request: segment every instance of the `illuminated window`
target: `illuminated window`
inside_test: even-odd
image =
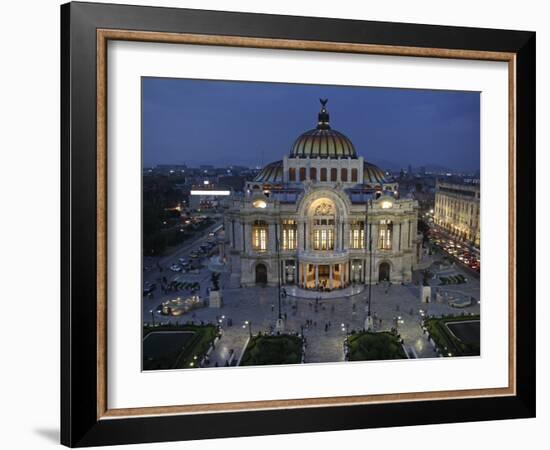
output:
[[[393,225],[391,221],[384,219],[380,221],[379,230],[379,246],[378,244],[379,249],[383,249],[388,250],[392,248],[392,243],[391,245],[392,237]]]
[[[293,182],[296,181],[296,169],[294,168],[289,168],[289,181]]]
[[[357,182],[358,177],[358,173],[357,169],[353,168],[351,171],[351,181],[353,182]]]
[[[317,169],[313,167],[311,168],[310,169],[310,180],[315,181],[317,180]]]
[[[282,242],[282,250],[295,250],[297,247],[297,226],[296,221],[292,220],[283,220],[282,231],[283,231]]]
[[[364,221],[355,221],[350,224],[349,239],[349,244],[350,248],[355,249],[364,249]]]
[[[333,228],[323,228],[319,229],[315,229],[313,237],[313,246],[314,250],[334,250],[334,232]]]
[[[336,182],[337,180],[337,170],[336,168],[332,168],[331,171],[331,182]]]
[[[325,182],[327,181],[327,169],[325,168],[321,168],[320,173],[320,181]]]
[[[325,199],[321,199],[313,205],[310,224],[311,228],[310,234],[311,246],[314,250],[334,250],[335,232],[335,209],[334,204],[329,200]]]
[[[347,182],[348,180],[348,172],[346,168],[342,168],[341,171],[341,181],[343,182]]]
[[[314,250],[334,250],[334,226],[335,222],[333,218],[324,218],[314,219],[313,223],[313,227],[312,244]]]
[[[256,220],[253,225],[252,234],[252,245],[254,250],[262,252],[267,250],[267,240],[268,226],[266,222],[261,220]]]

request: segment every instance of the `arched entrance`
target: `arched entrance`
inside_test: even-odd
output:
[[[265,264],[261,263],[260,263],[256,265],[255,272],[255,283],[260,285],[264,285],[267,284],[267,269]]]
[[[384,281],[389,281],[390,277],[390,267],[389,263],[385,262],[384,262],[379,265],[379,282]]]

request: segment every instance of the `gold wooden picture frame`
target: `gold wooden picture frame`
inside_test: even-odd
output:
[[[534,213],[534,180],[529,172],[534,162],[534,33],[396,24],[183,10],[153,8],[73,3],[62,7],[64,81],[62,117],[64,122],[63,149],[67,162],[63,168],[65,191],[61,199],[65,207],[64,242],[62,334],[63,380],[71,385],[62,394],[62,443],[73,446],[324,430],[376,426],[534,416],[534,353],[527,350],[534,342],[534,330],[530,325],[534,316],[534,272],[518,268],[534,264],[534,257],[526,252],[535,235],[529,231]],[[108,92],[107,77],[108,45],[109,41],[121,41],[325,52],[506,62],[508,66],[508,242],[503,244],[508,246],[508,387],[495,388],[238,402],[191,405],[150,406],[141,408],[110,408],[107,399],[108,374],[107,353],[108,334],[107,281],[109,268],[107,259],[107,176]],[[171,424],[175,426],[166,436],[157,430],[146,436],[140,428],[145,424]],[[96,268],[93,278],[75,259],[77,252]],[[368,423],[361,417],[352,418],[358,411],[371,417],[381,411],[386,413]],[[78,225],[95,216],[95,230],[84,230]],[[84,362],[75,357],[77,352],[88,352]],[[85,325],[77,328],[76,319],[87,317]],[[86,295],[76,295],[76,289],[87,288]],[[205,427],[206,420],[212,420],[218,427]],[[92,188],[92,193],[79,193],[84,186]],[[278,31],[292,29],[298,22],[302,31]],[[431,410],[437,401],[439,417]],[[95,67],[93,78],[86,70]],[[245,418],[248,425],[236,425]],[[77,81],[82,92],[75,92]],[[469,48],[466,42],[477,42]]]

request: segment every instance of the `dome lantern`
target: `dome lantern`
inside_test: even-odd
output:
[[[326,105],[328,101],[328,99],[319,99],[322,106],[321,110],[318,115],[318,122],[317,129],[321,130],[322,129],[326,130],[330,129],[330,120],[329,114],[326,108]]]

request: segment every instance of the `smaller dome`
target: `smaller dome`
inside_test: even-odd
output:
[[[385,175],[384,171],[375,165],[365,161],[364,163],[363,176],[363,184],[383,184],[388,182]]]
[[[266,165],[254,179],[253,181],[257,182],[268,183],[283,183],[283,161],[279,160]]]

